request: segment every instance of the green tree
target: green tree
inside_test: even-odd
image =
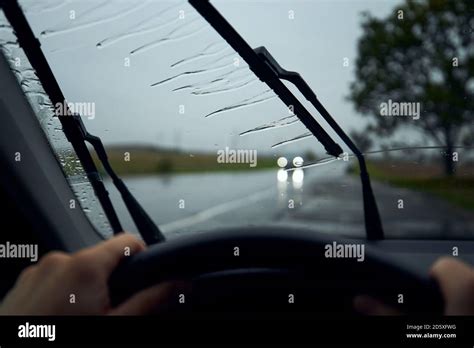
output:
[[[372,141],[370,137],[368,136],[367,132],[361,132],[353,131],[349,134],[352,140],[356,145],[359,149],[361,151],[364,153],[370,149],[372,145]]]
[[[453,146],[472,143],[472,134],[474,130],[474,0],[407,0],[395,9],[386,19],[378,19],[365,12],[363,19],[363,35],[358,44],[358,56],[356,64],[356,81],[351,84],[351,92],[349,97],[358,111],[372,118],[372,123],[368,130],[386,138],[402,127],[414,127],[429,137],[435,144],[446,147],[444,158],[445,174],[452,175],[455,169],[452,154],[455,150]],[[399,102],[420,103],[420,118],[416,120],[408,117],[381,117],[381,105],[389,100]]]

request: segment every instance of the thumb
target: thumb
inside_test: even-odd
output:
[[[117,307],[111,310],[108,314],[111,315],[144,315],[152,313],[162,306],[169,302],[169,301],[176,291],[177,288],[175,284],[171,282],[166,282],[154,286],[141,291],[134,295],[127,301],[121,304]]]

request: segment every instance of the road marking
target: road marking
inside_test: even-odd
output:
[[[271,187],[248,196],[211,207],[191,216],[165,224],[159,227],[166,233],[171,233],[186,227],[203,222],[217,216],[241,207],[250,203],[254,203],[265,198],[275,192],[276,188],[273,186]]]

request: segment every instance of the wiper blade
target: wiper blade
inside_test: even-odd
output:
[[[385,238],[378,209],[373,192],[364,156],[362,153],[320,102],[315,94],[300,74],[283,69],[264,46],[253,50],[248,44],[208,0],[189,0],[190,3],[248,64],[250,69],[277,94],[286,105],[294,107],[294,113],[311,132],[323,145],[328,153],[333,156],[338,157],[342,154],[342,149],[324,130],[285,85],[281,82],[281,78],[294,84],[308,101],[315,107],[325,120],[350,149],[358,159],[363,192],[364,212],[366,237],[372,240]]]
[[[67,139],[73,139],[74,135],[70,134],[69,130],[74,128],[79,130],[82,140],[88,142],[93,146],[95,151],[105,170],[112,180],[115,186],[120,193],[125,204],[136,226],[144,241],[149,245],[164,241],[165,239],[159,229],[136,199],[130,192],[121,178],[120,179],[109,163],[106,151],[100,138],[89,133],[86,129],[81,117],[77,115],[73,115],[69,116],[62,116],[65,123],[72,123],[72,126],[64,128]]]
[[[293,112],[326,149],[327,153],[333,156],[339,156],[343,152],[340,146],[333,140],[308,111],[282,82],[271,68],[261,60],[251,47],[213,6],[208,0],[189,0],[190,4],[194,7],[246,62],[257,77],[268,85],[276,94]]]
[[[105,169],[112,179],[137,227],[138,231],[147,244],[153,244],[165,240],[164,236],[136,199],[135,199],[121,179],[116,175],[108,161],[106,153],[100,138],[93,136],[87,132],[80,116],[67,114],[58,118],[61,123],[66,136],[72,145],[87,174],[89,179],[115,234],[123,231],[121,225],[104,184],[93,161],[85,142],[89,142],[94,148]],[[0,0],[0,5],[17,35],[18,43],[23,49],[43,86],[53,105],[67,105],[63,94],[43,53],[39,42],[31,29],[17,0]]]
[[[355,144],[334,119],[318,99],[316,95],[299,73],[286,70],[282,68],[265,47],[260,47],[254,50],[259,57],[271,67],[279,78],[284,79],[294,84],[307,100],[315,107],[325,120],[355,155],[358,160],[362,184],[366,232],[367,239],[383,239],[383,230],[379,213],[371,185],[369,173],[368,173],[364,156]]]

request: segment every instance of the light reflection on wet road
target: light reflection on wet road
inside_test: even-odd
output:
[[[345,165],[334,165],[307,171],[302,185],[293,183],[291,172],[286,182],[278,182],[277,177],[277,170],[269,170],[252,172],[192,174],[168,176],[147,176],[126,178],[125,181],[135,196],[145,207],[156,223],[160,225],[165,233],[182,232],[188,232],[213,228],[259,224],[276,222],[286,215],[288,210],[297,210],[302,208],[304,191],[307,185],[314,185],[319,181],[329,177],[333,179],[343,175]],[[120,217],[128,217],[122,219],[125,228],[134,230],[133,223],[126,213],[125,207],[121,205],[117,195],[111,184],[107,183],[113,201],[117,203],[117,209]]]

